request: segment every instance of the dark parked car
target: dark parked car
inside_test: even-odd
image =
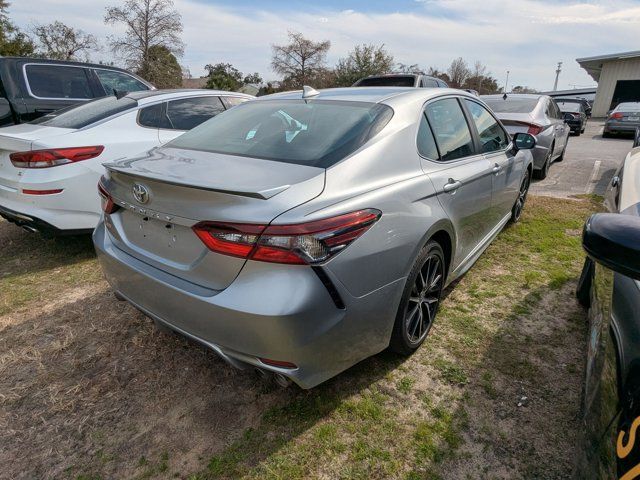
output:
[[[588,255],[577,291],[578,300],[589,308],[589,328],[585,382],[583,390],[583,424],[581,430],[584,436],[575,479],[636,479],[640,473],[640,439],[637,435],[640,422],[640,192],[637,182],[637,173],[640,166],[640,152],[633,149],[613,179],[607,192],[605,204],[611,213],[594,214],[586,223],[583,234],[583,247]]]
[[[89,100],[114,94],[115,91],[128,92],[153,89],[151,84],[125,70],[109,66],[76,62],[17,57],[0,57],[0,126],[4,126],[28,122],[56,110]]]
[[[583,106],[579,103],[556,101],[557,104],[564,117],[565,122],[569,125],[571,132],[576,134],[578,136],[585,131],[588,118]]]
[[[589,101],[583,98],[559,98],[555,97],[556,102],[571,103],[577,103],[582,105],[588,118],[591,118],[592,105]]]
[[[386,74],[382,75],[370,76],[359,80],[351,86],[356,87],[382,87],[386,86],[401,87],[432,88],[448,88],[447,83],[440,79],[422,74]]]
[[[635,133],[637,127],[640,127],[640,102],[625,102],[619,104],[613,110],[609,112],[608,116],[605,122],[603,133],[603,137],[609,137],[614,134],[627,133],[625,134]]]

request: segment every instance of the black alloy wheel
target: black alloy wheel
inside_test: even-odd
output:
[[[430,241],[422,250],[408,278],[397,315],[390,344],[391,349],[401,354],[406,355],[410,354],[420,346],[428,335],[437,313],[445,280],[446,268],[443,251],[440,245],[434,241]]]
[[[527,172],[522,182],[519,192],[518,197],[512,209],[511,222],[516,223],[520,220],[524,207],[529,189],[531,176],[529,172]]]

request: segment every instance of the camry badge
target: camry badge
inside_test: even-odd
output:
[[[148,188],[140,183],[135,183],[133,186],[133,196],[139,203],[144,204],[148,203],[150,197]]]

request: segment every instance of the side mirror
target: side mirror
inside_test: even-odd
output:
[[[534,136],[530,134],[522,132],[517,132],[513,137],[513,143],[516,150],[522,150],[533,149],[536,144],[536,140]]]
[[[636,280],[640,280],[640,217],[633,215],[610,213],[593,214],[587,221],[583,231],[582,245],[588,256],[597,262],[616,272]]]
[[[635,133],[634,139],[633,148],[638,147],[640,147],[640,127],[637,127]]]

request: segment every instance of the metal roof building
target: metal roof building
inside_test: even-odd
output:
[[[592,116],[599,117],[606,116],[607,112],[621,102],[640,101],[640,50],[620,53],[575,59],[598,84],[592,112]]]

